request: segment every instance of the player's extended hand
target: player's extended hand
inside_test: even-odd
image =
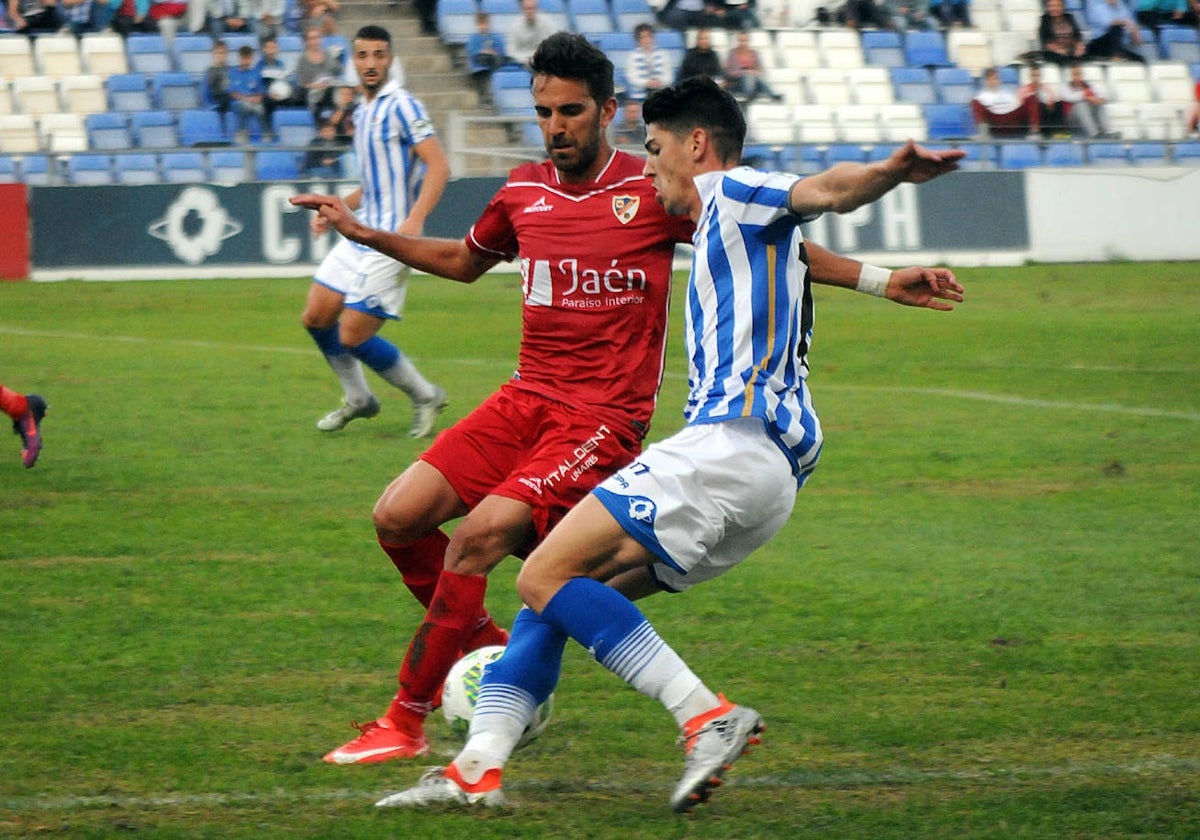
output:
[[[950,269],[918,267],[917,266],[893,270],[886,291],[886,297],[895,302],[909,306],[929,308],[942,311],[949,311],[954,308],[952,304],[944,301],[962,303],[964,289]]]
[[[291,204],[317,211],[318,215],[313,224],[313,230],[319,233],[318,226],[335,228],[340,233],[350,239],[355,239],[354,233],[359,224],[357,219],[342,199],[336,196],[313,194],[300,194],[289,198]]]
[[[898,182],[923,183],[941,175],[959,169],[958,163],[966,154],[965,150],[930,150],[909,140],[905,145],[894,152],[888,160],[888,170]]]

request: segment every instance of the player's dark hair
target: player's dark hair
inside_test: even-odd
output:
[[[707,76],[689,78],[675,85],[659,89],[648,96],[641,109],[645,125],[656,124],[673,135],[685,134],[696,128],[706,129],[712,141],[715,152],[722,162],[738,161],[741,157],[747,129],[744,115],[736,99]]]
[[[374,24],[361,27],[354,36],[354,40],[365,40],[382,41],[387,43],[391,48],[392,39],[389,31],[383,27]]]
[[[560,31],[544,39],[536,49],[529,63],[532,74],[583,82],[593,100],[600,106],[614,96],[614,69],[611,60],[597,47],[580,34]]]

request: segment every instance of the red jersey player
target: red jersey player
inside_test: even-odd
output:
[[[299,195],[292,202],[317,210],[344,234],[420,270],[470,283],[500,261],[520,258],[524,303],[518,368],[515,376],[468,416],[440,435],[426,452],[385,490],[375,506],[374,520],[379,542],[427,613],[400,667],[399,689],[383,717],[359,727],[361,735],[325,756],[330,763],[351,764],[421,756],[430,751],[422,726],[449,669],[463,652],[508,638],[484,611],[486,575],[509,554],[526,554],[594,485],[636,456],[649,424],[662,374],[674,245],[691,240],[691,221],[670,216],[658,204],[640,159],[612,149],[605,133],[616,112],[611,61],[582,36],[560,32],[544,41],[531,60],[535,106],[550,161],[516,168],[463,241],[387,234],[358,224],[338,198]],[[443,522],[464,516],[451,538],[440,529]]]

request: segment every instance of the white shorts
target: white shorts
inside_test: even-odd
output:
[[[410,267],[372,249],[364,249],[345,239],[340,239],[322,261],[314,277],[315,281],[344,295],[344,307],[364,312],[379,318],[399,320],[402,316]]]
[[[648,447],[635,461],[605,480],[593,492],[624,529],[659,559],[650,571],[666,590],[681,591],[725,573],[781,530],[793,510],[798,486],[788,460],[757,417],[734,420],[689,426],[669,438]]]

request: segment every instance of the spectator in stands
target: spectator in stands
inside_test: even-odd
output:
[[[235,118],[239,143],[248,140],[250,123],[255,120],[263,130],[264,139],[270,139],[270,130],[264,123],[265,116],[263,79],[255,65],[255,49],[247,44],[238,48],[238,64],[228,71],[229,92],[232,112]]]
[[[939,19],[944,28],[950,28],[955,26],[968,27],[972,26],[970,14],[970,0],[931,0],[929,7],[929,13]]]
[[[333,35],[338,33],[338,13],[340,9],[339,0],[304,0],[304,12],[298,25],[302,32],[312,28],[318,29],[322,35]]]
[[[782,101],[783,97],[771,89],[763,77],[765,69],[760,54],[749,44],[749,33],[740,30],[735,37],[735,45],[726,56],[724,71],[725,85],[740,102],[747,103],[760,96],[765,96],[776,102]]]
[[[1136,20],[1139,24],[1152,30],[1156,35],[1163,26],[1183,26],[1196,27],[1198,22],[1196,11],[1190,7],[1189,0],[1138,0],[1135,14]]]
[[[413,0],[413,6],[414,10],[417,14],[421,27],[421,33],[425,35],[437,35],[439,31],[437,23],[437,0]]]
[[[1136,49],[1142,42],[1142,36],[1133,14],[1124,0],[1087,0],[1085,16],[1092,38],[1087,45],[1085,57],[1091,59],[1123,58],[1134,61],[1145,63],[1145,58]]]
[[[332,106],[336,84],[344,71],[340,61],[327,53],[322,44],[323,35],[320,29],[314,28],[305,31],[305,49],[298,60],[295,74],[297,87],[302,91],[305,104],[315,115],[323,108]]]
[[[213,43],[211,64],[206,70],[204,80],[204,87],[207,100],[211,102],[224,121],[225,115],[229,112],[231,105],[229,86],[228,48],[222,40],[217,40]]]
[[[151,0],[150,7],[148,14],[154,21],[158,30],[168,37],[172,37],[181,29],[189,29],[187,19],[189,12],[189,0]]]
[[[1070,68],[1068,80],[1063,84],[1060,95],[1067,108],[1067,124],[1074,135],[1095,139],[1120,138],[1120,132],[1112,132],[1105,109],[1106,100],[1103,89],[1098,86],[1094,86],[1083,78],[1082,67],[1077,64]]]
[[[886,4],[872,0],[848,0],[837,12],[838,22],[855,29],[871,28],[878,29],[889,29],[893,27],[892,13],[886,8]]]
[[[475,14],[476,31],[468,37],[465,47],[468,68],[482,105],[490,107],[492,103],[490,81],[493,74],[497,69],[512,61],[506,52],[503,36],[490,30],[490,15],[486,12],[480,11]]]
[[[929,14],[927,5],[921,0],[914,0],[910,2],[906,0],[898,0],[890,4],[893,17],[893,28],[903,30],[929,30],[935,28],[934,18]]]
[[[264,121],[267,126],[273,125],[273,114],[279,107],[291,107],[301,104],[297,99],[295,86],[285,64],[280,57],[277,39],[270,35],[261,39],[261,56],[255,67],[261,79],[264,92],[263,101]]]
[[[251,33],[254,17],[250,0],[206,0],[206,17],[204,29],[215,38],[219,38],[226,33]],[[193,0],[194,3],[202,0]]]
[[[1059,65],[1067,65],[1082,60],[1086,51],[1086,43],[1082,32],[1073,14],[1065,11],[1064,0],[1047,0],[1045,10],[1040,19],[1038,35],[1041,50],[1023,57],[1041,61],[1052,62]]]
[[[1024,100],[1032,95],[1037,101],[1040,130],[1043,136],[1049,137],[1054,135],[1067,133],[1067,107],[1061,98],[1059,89],[1055,86],[1047,84],[1043,81],[1041,69],[1036,63],[1029,68],[1029,76],[1027,82],[1018,89],[1017,98]]]
[[[302,165],[303,173],[311,177],[338,178],[343,175],[341,162],[345,149],[345,144],[339,143],[335,125],[328,120],[319,125],[316,136],[309,142]]]
[[[59,14],[63,23],[72,34],[78,37],[86,33],[100,31],[101,27],[97,28],[93,0],[62,0]]]
[[[335,105],[326,119],[334,125],[337,140],[345,145],[351,145],[355,132],[354,115],[358,107],[357,97],[355,88],[347,85],[338,86],[335,98]]]
[[[544,39],[555,33],[556,28],[552,21],[538,11],[538,0],[521,0],[521,9],[522,15],[514,24],[507,36],[507,52],[516,62],[527,66],[529,61],[537,47]]]
[[[111,28],[123,36],[127,36],[132,33],[155,33],[159,31],[158,23],[150,14],[151,0],[112,0],[113,15],[111,21]]]
[[[30,35],[57,31],[62,24],[57,0],[8,0],[8,10],[9,18],[15,32]]]
[[[678,30],[697,28],[723,27],[725,24],[723,3],[718,0],[669,0],[666,4],[656,15],[659,22],[665,27]]]
[[[1003,87],[997,67],[985,69],[983,81],[984,87],[971,101],[971,110],[980,135],[1000,137],[1023,137],[1040,132],[1039,100],[1035,94],[1027,94],[1021,98],[1016,91]]]
[[[711,31],[705,28],[697,31],[695,45],[686,51],[681,63],[678,76],[678,81],[699,76],[709,76],[719,83],[723,83],[723,63],[719,55],[712,47]]]
[[[260,39],[275,38],[284,31],[284,24],[287,0],[257,0],[253,27]]]
[[[1200,80],[1197,80],[1194,90],[1194,94],[1195,102],[1191,110],[1188,120],[1188,133],[1193,136],[1200,133]]]
[[[648,94],[661,88],[669,86],[673,80],[673,71],[669,54],[656,46],[654,26],[644,22],[638,24],[634,30],[636,47],[627,57],[625,71],[627,99],[639,102],[645,99]]]
[[[722,23],[726,28],[747,30],[760,29],[762,26],[757,14],[755,0],[723,0],[717,12],[722,19]]]
[[[641,102],[633,100],[627,100],[621,110],[619,119],[613,121],[613,143],[618,146],[635,146],[640,148],[645,140],[645,129],[642,121],[641,110]]]

